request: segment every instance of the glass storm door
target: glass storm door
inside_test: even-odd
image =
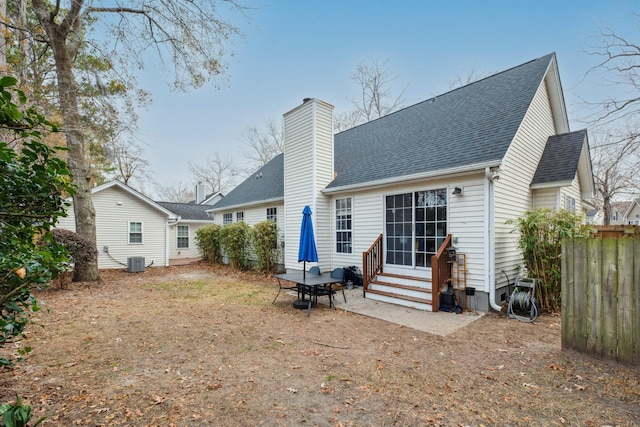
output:
[[[445,239],[447,231],[447,196],[446,189],[439,189],[387,196],[385,200],[386,250],[386,264],[391,265],[424,268],[431,267],[431,256],[435,255],[438,249]]]

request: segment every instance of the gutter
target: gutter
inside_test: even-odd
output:
[[[322,193],[327,194],[331,194],[362,189],[369,189],[386,186],[399,183],[406,183],[410,181],[415,181],[432,178],[444,178],[451,175],[460,176],[473,174],[488,168],[500,166],[500,161],[492,161],[446,169],[442,169],[414,174],[409,175],[405,175],[374,181],[369,181],[355,184],[333,187],[323,188]]]
[[[210,212],[214,213],[232,210],[240,208],[244,208],[267,204],[271,204],[277,202],[284,202],[284,197],[275,197],[275,198],[260,200],[251,202],[243,203],[238,203],[234,205],[225,206],[219,207],[215,207],[215,206],[210,209],[204,211],[208,213]]]

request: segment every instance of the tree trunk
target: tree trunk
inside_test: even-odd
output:
[[[90,178],[85,152],[84,136],[81,130],[81,123],[77,100],[76,85],[72,69],[72,58],[67,48],[67,32],[61,29],[59,25],[50,23],[46,26],[55,60],[60,106],[62,113],[68,152],[67,164],[73,177],[73,183],[78,187],[73,199],[73,203],[76,225],[76,232],[90,240],[96,247],[95,211],[91,197]],[[77,281],[95,281],[100,280],[97,259],[75,264]]]

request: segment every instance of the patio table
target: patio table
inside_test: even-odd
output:
[[[276,274],[272,276],[278,280],[279,288],[278,293],[273,302],[274,303],[278,296],[281,289],[294,289],[291,287],[283,286],[281,281],[283,281],[295,283],[295,288],[303,297],[303,301],[305,295],[309,295],[309,300],[307,310],[307,317],[309,317],[312,303],[314,298],[317,302],[317,296],[325,295],[322,291],[327,289],[326,285],[340,282],[339,279],[328,276],[318,275],[307,273],[303,275],[303,272],[293,272],[295,273]],[[333,307],[331,289],[328,294],[330,301],[330,307]]]

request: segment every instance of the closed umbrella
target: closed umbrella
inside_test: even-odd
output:
[[[305,206],[303,210],[303,217],[301,227],[298,262],[303,262],[303,278],[306,278],[306,262],[317,262],[318,258],[314,235],[311,216],[312,212],[309,206]]]

